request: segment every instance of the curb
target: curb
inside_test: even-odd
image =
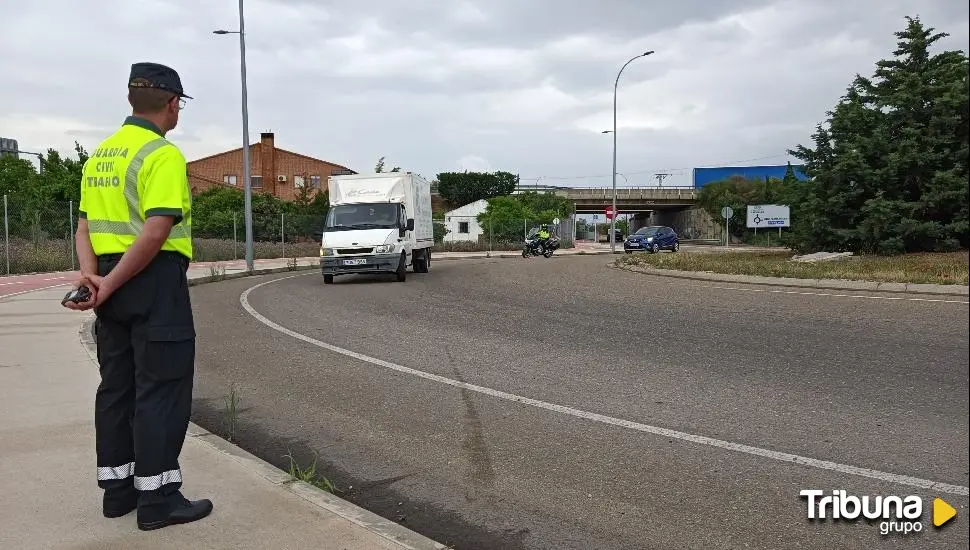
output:
[[[315,506],[324,509],[392,542],[407,550],[445,550],[450,547],[417,533],[403,526],[303,481],[294,480],[288,473],[195,424],[190,422],[186,437],[195,439],[233,460],[279,488],[293,493]],[[293,271],[303,271],[319,268],[315,265],[304,266],[258,269],[236,273],[194,278],[188,281],[191,286],[226,280]],[[90,313],[82,322],[79,329],[79,339],[90,360],[97,365],[96,343],[93,335],[94,314]]]
[[[822,290],[851,290],[890,293],[953,296],[970,296],[970,287],[961,285],[947,285],[864,281],[829,279],[805,279],[727,274],[661,269],[636,266],[621,266],[613,264],[612,268],[633,272],[671,278],[717,282],[753,284],[784,287],[807,288]]]

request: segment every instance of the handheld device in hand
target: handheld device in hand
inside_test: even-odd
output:
[[[69,292],[62,301],[62,305],[64,305],[68,302],[81,303],[88,301],[91,295],[90,291],[87,287],[83,285]]]

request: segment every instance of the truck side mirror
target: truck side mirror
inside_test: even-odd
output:
[[[415,226],[415,221],[413,218],[409,218],[406,223],[406,230],[411,231],[413,231]]]

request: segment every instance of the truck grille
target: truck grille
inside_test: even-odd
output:
[[[340,255],[368,254],[373,253],[373,248],[338,248],[336,252]]]

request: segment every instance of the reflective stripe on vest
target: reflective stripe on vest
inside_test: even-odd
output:
[[[138,150],[128,165],[125,177],[124,195],[128,206],[129,220],[125,222],[91,218],[89,214],[87,222],[89,233],[96,233],[137,237],[143,230],[144,224],[139,207],[138,184],[138,175],[147,157],[151,154],[169,143],[165,138],[158,138],[147,143]],[[190,231],[186,223],[186,216],[172,228],[169,239],[190,238]]]

